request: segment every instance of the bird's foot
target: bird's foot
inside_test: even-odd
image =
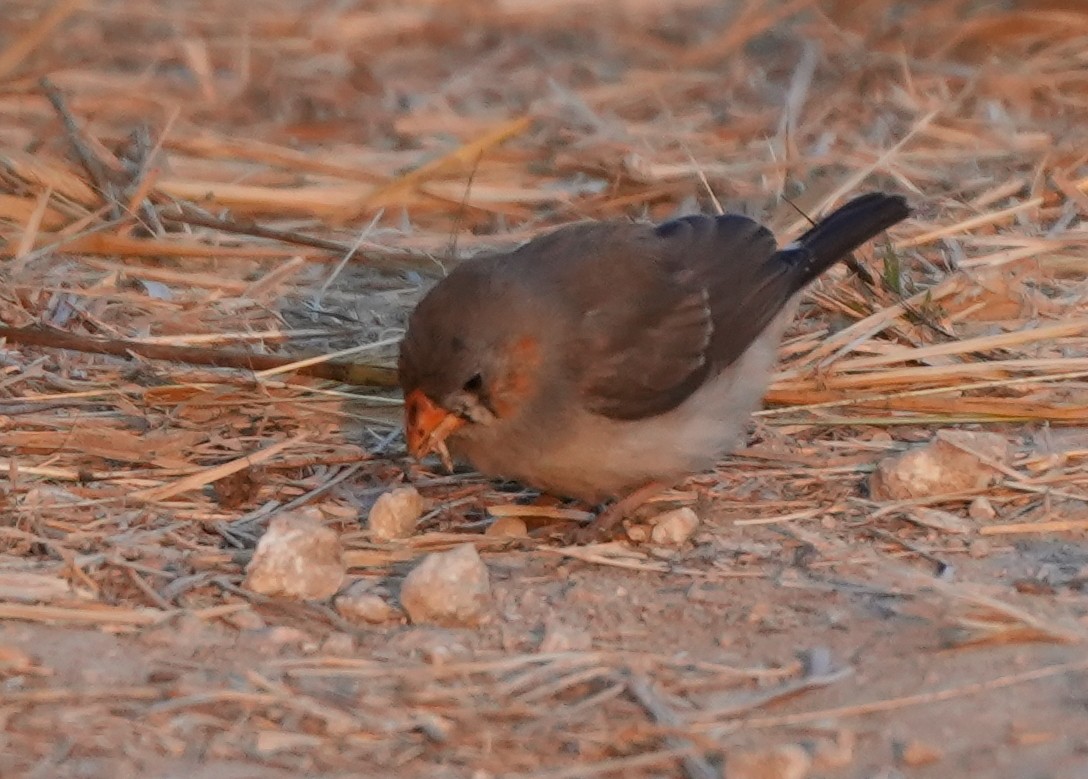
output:
[[[624,512],[616,510],[618,503],[603,509],[591,522],[572,529],[563,534],[562,539],[566,545],[586,545],[598,543],[603,543],[613,540],[624,517]]]
[[[579,545],[605,542],[613,540],[621,523],[650,498],[662,492],[668,486],[655,482],[651,482],[620,499],[598,513],[597,517],[587,525],[575,528],[563,535],[562,541],[569,545]]]

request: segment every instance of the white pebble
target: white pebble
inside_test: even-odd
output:
[[[224,615],[223,620],[239,630],[261,630],[267,627],[265,620],[257,613],[251,609],[247,609],[231,614]]]
[[[651,532],[651,539],[653,543],[662,545],[679,546],[688,540],[700,523],[696,513],[690,507],[684,507],[666,512],[658,516]]]
[[[932,441],[901,454],[881,460],[870,481],[872,497],[882,500],[905,500],[983,488],[999,480],[1003,476],[999,466],[1006,466],[1011,457],[1009,445],[1003,437],[990,433],[949,430],[939,432]]]
[[[472,650],[463,644],[455,642],[445,643],[435,641],[420,647],[419,651],[422,658],[426,663],[437,666],[447,665],[456,662],[463,662],[472,659]]]
[[[528,535],[528,530],[525,521],[519,517],[511,516],[503,516],[495,520],[485,531],[485,535],[503,537],[512,537],[523,538]]]
[[[379,496],[370,510],[368,517],[368,524],[372,538],[383,541],[407,538],[412,535],[423,512],[423,498],[413,486],[405,486],[394,489]]]
[[[970,517],[976,520],[983,521],[995,520],[997,514],[990,500],[986,497],[981,495],[974,498],[970,504],[968,511]]]
[[[563,623],[552,617],[546,622],[544,635],[537,651],[543,653],[578,651],[592,649],[592,636],[584,630]]]
[[[345,573],[340,540],[337,533],[321,524],[315,517],[316,512],[303,510],[275,517],[262,537],[246,570],[245,587],[260,594],[306,600],[320,600],[332,596],[341,586]]]
[[[327,636],[321,644],[321,649],[325,654],[348,656],[353,655],[357,648],[355,638],[350,634],[342,632],[335,632]]]
[[[473,625],[479,623],[489,611],[491,603],[489,573],[473,544],[463,544],[449,551],[430,554],[407,575],[402,585],[400,596],[401,604],[413,623],[431,623],[449,625]]]
[[[395,615],[395,611],[385,599],[371,589],[368,582],[362,581],[357,581],[336,597],[334,601],[334,607],[341,616],[354,623],[380,624],[391,620]]]

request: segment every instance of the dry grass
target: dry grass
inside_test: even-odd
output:
[[[824,556],[819,565],[885,575],[909,590],[892,556],[929,564],[917,546],[951,549],[932,529],[905,528],[875,539],[862,526],[906,507],[862,502],[857,488],[876,457],[949,424],[985,424],[1016,438],[1022,454],[989,497],[1002,518],[973,535],[1084,533],[1088,500],[1088,26],[1080,0],[990,4],[959,0],[846,2],[807,0],[556,2],[240,3],[206,0],[146,4],[109,0],[7,0],[0,50],[0,326],[48,328],[118,344],[112,357],[23,344],[14,332],[0,351],[0,619],[95,627],[125,635],[190,621],[237,631],[248,616],[318,634],[355,630],[326,608],[279,609],[238,588],[242,567],[264,522],[281,507],[314,503],[343,534],[355,575],[396,576],[406,561],[466,539],[457,530],[484,499],[502,502],[477,480],[434,476],[399,459],[398,402],[383,371],[355,375],[356,388],[274,367],[304,358],[389,367],[409,306],[443,268],[484,248],[513,245],[542,228],[580,218],[656,217],[720,205],[764,217],[786,241],[807,224],[786,198],[813,216],[860,189],[885,188],[907,193],[918,213],[860,256],[877,285],[838,270],[815,286],[786,344],[754,449],[674,498],[705,492],[737,527],[772,524]],[[398,775],[426,775],[437,764],[507,776],[703,775],[754,709],[840,678],[752,661],[746,670],[644,650],[541,653],[483,643],[474,660],[435,665],[395,652],[359,659],[317,656],[180,684],[173,678],[98,688],[0,654],[0,675],[22,680],[0,691],[0,722],[9,723],[2,773],[63,763],[47,735],[64,716],[101,718],[97,733],[70,732],[69,752],[114,739],[128,755],[189,756],[262,760],[286,770],[335,771],[366,765]],[[1084,630],[1063,613],[1030,614],[952,586],[937,590],[961,628],[1025,640],[1079,640]],[[557,550],[528,543],[515,555],[552,565],[561,558],[709,584],[767,571],[611,549]],[[403,546],[373,544],[356,522],[361,508],[407,472],[436,503],[424,533]],[[754,719],[751,729],[780,727],[942,700],[940,691]],[[191,347],[275,356],[269,363],[203,367],[137,357],[144,346]],[[1056,675],[1045,667],[947,688],[953,698]],[[750,704],[720,708],[690,690],[760,688]],[[951,495],[932,501],[958,511],[971,496]],[[510,542],[467,535],[496,554]],[[859,537],[876,551],[855,555]]]

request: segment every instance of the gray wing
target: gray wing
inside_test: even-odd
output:
[[[789,272],[794,263],[778,261],[790,252],[777,253],[774,237],[768,230],[745,216],[691,216],[654,227],[625,226],[624,232],[616,231],[593,264],[595,278],[585,296],[586,304],[572,359],[586,408],[609,418],[632,420],[664,413],[678,406],[708,378],[739,358],[796,291]]]

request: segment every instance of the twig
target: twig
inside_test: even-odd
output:
[[[148,359],[236,369],[254,372],[280,369],[306,360],[306,364],[295,368],[295,373],[357,386],[390,388],[398,386],[396,369],[381,366],[324,360],[324,355],[277,356],[230,350],[148,343],[123,339],[108,339],[85,336],[39,327],[16,328],[0,325],[0,337],[14,343],[90,353],[127,357],[135,355]]]
[[[255,511],[231,522],[229,526],[231,530],[242,531],[246,528],[280,511],[289,511],[305,505],[317,497],[350,478],[363,467],[363,463],[355,463],[346,467],[342,471],[313,489],[283,504],[276,502],[264,505]]]
[[[649,680],[632,669],[627,669],[627,687],[632,697],[649,712],[657,724],[673,729],[680,728],[686,724],[656,692]],[[720,773],[699,751],[699,747],[690,739],[677,736],[669,736],[664,740],[670,749],[685,750],[679,755],[685,772],[690,779],[718,779]]]
[[[91,178],[95,186],[106,202],[111,218],[115,220],[123,218],[123,211],[114,186],[114,177],[95,151],[83,138],[83,132],[71,113],[61,92],[48,78],[43,77],[39,82],[41,88],[61,119],[68,139],[78,159]]]
[[[979,531],[981,535],[1004,535],[1065,532],[1088,529],[1088,519],[1070,519],[1068,520],[1056,520],[1039,522],[1013,523],[984,526]]]
[[[985,681],[929,692],[873,701],[868,703],[852,704],[825,709],[770,717],[755,717],[744,720],[743,725],[748,728],[763,728],[791,726],[845,717],[856,717],[899,710],[905,708],[936,703],[979,694],[1062,675],[1088,670],[1088,660],[1081,660],[1066,663],[1050,665]]]
[[[381,252],[362,252],[358,245],[312,236],[292,230],[281,230],[260,225],[250,219],[216,217],[198,212],[193,207],[176,203],[173,211],[160,211],[159,216],[164,222],[205,227],[229,233],[257,237],[294,245],[306,246],[326,251],[340,258],[346,257],[357,258],[365,264],[376,269],[391,272],[401,272],[408,269],[430,276],[440,275],[441,267],[433,258],[421,252],[385,249]]]

